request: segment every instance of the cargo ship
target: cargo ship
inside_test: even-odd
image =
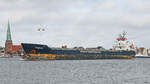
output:
[[[22,46],[24,51],[24,55],[21,57],[25,60],[85,60],[102,59],[130,59],[134,57],[136,53],[135,52],[132,48],[133,46],[128,45],[127,37],[126,39],[125,37],[125,33],[119,35],[119,38],[115,39],[118,41],[116,41],[114,47],[113,45],[113,49],[105,50],[107,49],[102,49],[98,47],[99,48],[76,48],[78,47],[74,48],[68,48],[65,46],[61,48],[53,48],[46,45],[40,44],[25,43],[21,43]]]

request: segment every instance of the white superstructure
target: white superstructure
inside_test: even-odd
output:
[[[121,34],[119,34],[119,36],[116,40],[113,46],[113,50],[125,50],[130,51],[131,50],[135,50],[135,48],[133,44],[131,44],[125,36],[126,36],[126,32],[125,31]]]

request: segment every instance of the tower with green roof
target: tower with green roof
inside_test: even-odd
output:
[[[11,37],[10,24],[8,20],[8,25],[7,32],[6,36],[7,34],[5,45],[5,54],[10,55],[12,55],[12,47],[13,45]]]
[[[7,39],[5,40],[11,40],[11,36],[10,25],[9,21],[8,20],[8,24],[7,35]]]

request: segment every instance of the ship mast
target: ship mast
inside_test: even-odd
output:
[[[127,32],[124,31],[121,35],[120,33],[119,36],[117,39],[119,41],[124,41],[128,39],[125,37],[127,33]]]

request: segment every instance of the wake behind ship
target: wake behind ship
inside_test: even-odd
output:
[[[121,36],[121,33],[118,39],[117,37],[117,40],[112,50],[102,50],[98,48],[92,49],[87,49],[81,48],[83,49],[75,48],[53,48],[49,47],[46,45],[39,44],[23,43],[21,44],[23,48],[24,52],[24,55],[22,57],[23,59],[28,60],[84,60],[101,59],[130,59],[135,56],[135,51],[131,49],[133,49],[133,45],[129,45],[127,44],[128,42],[126,38],[125,39],[125,34],[124,32]]]

